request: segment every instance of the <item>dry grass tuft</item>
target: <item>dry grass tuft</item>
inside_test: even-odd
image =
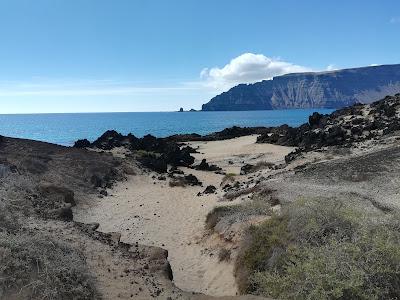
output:
[[[93,280],[88,271],[83,255],[76,249],[72,248],[66,244],[34,233],[21,233],[17,235],[3,233],[0,233],[0,299],[16,298],[27,299],[97,299],[99,296],[95,289]]]

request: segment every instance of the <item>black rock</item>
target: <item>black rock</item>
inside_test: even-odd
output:
[[[167,171],[167,161],[164,156],[157,156],[153,154],[149,153],[149,154],[142,155],[141,157],[137,158],[137,159],[143,166],[152,170],[159,173],[166,173]]]
[[[241,167],[240,174],[243,175],[250,173],[254,168],[256,166],[249,164],[245,164],[245,165]]]
[[[80,139],[82,140],[78,140],[75,142],[73,147],[78,148],[87,148],[91,146],[91,143],[86,139]]]
[[[309,117],[309,122],[298,127],[294,128],[285,125],[274,128],[258,137],[257,142],[262,143],[269,143],[295,147],[299,147],[306,151],[328,146],[336,146],[347,147],[353,143],[385,134],[391,133],[399,129],[400,117],[399,119],[400,107],[400,94],[393,96],[388,96],[381,100],[368,105],[358,103],[352,106],[337,110],[329,115],[323,115],[315,113]],[[287,161],[291,160],[294,156],[288,155]],[[368,115],[363,114],[369,111]]]
[[[119,147],[121,146],[121,142],[124,138],[122,134],[119,133],[114,130],[110,130],[105,132],[105,133],[92,143],[92,147],[93,146],[100,149],[106,150],[110,150],[114,148],[115,147]]]
[[[215,165],[211,164],[211,165],[206,162],[206,159],[202,159],[201,163],[198,165],[194,166],[194,169],[198,170],[207,171],[218,171],[222,170],[221,168]]]
[[[191,174],[184,176],[185,182],[190,185],[195,186],[202,186],[202,182],[198,180],[199,179],[195,176]]]
[[[212,194],[216,192],[216,187],[212,185],[208,185],[210,186],[207,186],[205,190],[204,189],[203,194]]]

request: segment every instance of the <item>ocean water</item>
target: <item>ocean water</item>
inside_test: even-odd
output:
[[[150,134],[161,137],[182,133],[191,133],[206,134],[224,129],[233,126],[276,126],[284,124],[295,126],[307,122],[309,115],[316,111],[323,113],[331,113],[330,109],[299,109],[295,110],[251,111],[197,112],[143,112],[121,113],[90,113],[68,114],[32,114],[10,115],[0,115],[0,135],[38,140],[68,146],[78,139],[86,138],[92,141],[98,137],[107,130],[113,129],[125,134],[131,133],[139,137]]]

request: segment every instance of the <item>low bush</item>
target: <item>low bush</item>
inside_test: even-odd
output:
[[[93,281],[87,269],[84,257],[79,251],[65,244],[46,237],[33,234],[25,234],[13,235],[4,233],[0,233],[0,299],[83,299],[97,299],[99,296],[95,290]]]
[[[212,211],[207,214],[206,219],[206,229],[210,229],[210,230],[214,229],[214,228],[222,217],[232,214],[235,210],[235,206],[216,206]]]
[[[206,229],[213,229],[219,222],[223,222],[226,225],[230,225],[235,223],[244,222],[258,216],[267,216],[271,214],[271,206],[268,200],[254,200],[250,202],[234,205],[222,206],[218,206],[214,208],[211,212],[209,212],[206,218]]]
[[[316,199],[312,200],[301,200],[287,207],[281,216],[274,216],[259,226],[249,228],[248,237],[238,256],[236,272],[239,287],[241,291],[281,299],[398,299],[400,295],[400,241],[399,222],[396,217],[388,218],[369,214],[358,208],[333,199]]]

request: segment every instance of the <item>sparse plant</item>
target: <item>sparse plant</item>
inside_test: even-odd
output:
[[[206,219],[206,229],[208,229],[212,230],[223,216],[225,216],[231,213],[236,208],[233,206],[217,206],[219,207],[215,207],[212,211],[207,214]]]
[[[229,261],[231,258],[231,250],[229,249],[224,248],[220,249],[220,250],[218,254],[218,258],[220,262],[225,261]]]
[[[226,174],[225,174],[221,182],[221,186],[223,186],[229,183],[233,183],[235,181],[235,177],[238,175],[234,173],[228,173]]]

